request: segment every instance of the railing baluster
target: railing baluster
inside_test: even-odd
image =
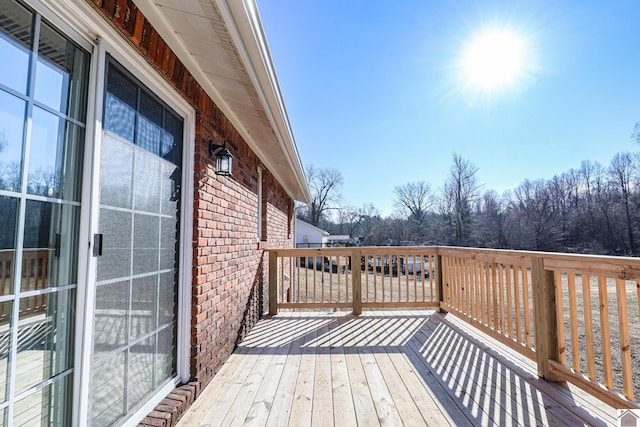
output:
[[[633,400],[634,396],[633,389],[633,384],[630,334],[629,331],[628,314],[626,301],[627,297],[626,292],[626,283],[624,279],[616,279],[616,292],[618,312],[619,339],[620,343],[623,387],[623,393],[628,399]]]
[[[485,300],[485,324],[491,327],[491,311],[492,307],[491,302],[491,291],[490,293],[491,274],[489,264],[487,261],[483,262],[484,276]]]
[[[583,298],[584,310],[583,308],[584,315],[584,322],[587,358],[587,372],[590,379],[595,380],[596,379],[595,366],[594,346],[593,327],[590,282],[590,276],[583,274],[581,276],[582,284]]]
[[[569,299],[570,321],[572,352],[572,363],[573,369],[577,372],[581,372],[580,360],[580,356],[578,324],[577,297],[575,279],[575,275],[572,271],[567,274],[568,291]]]
[[[558,352],[558,361],[564,365],[566,365],[566,345],[565,332],[564,319],[563,298],[562,273],[556,270],[554,279],[555,285],[555,299],[557,330]]]
[[[513,266],[514,300],[515,323],[516,333],[516,339],[518,342],[522,342],[521,319],[520,289],[520,282],[519,278],[520,274],[520,265],[514,264]]]
[[[278,300],[277,302],[278,295],[277,278],[277,260],[278,254],[274,250],[269,253],[269,315],[277,315]]]
[[[599,275],[598,281],[600,312],[602,350],[603,356],[604,382],[606,387],[612,390],[613,386],[612,363],[611,350],[609,344],[610,340],[609,317],[607,287],[607,278]]]
[[[531,335],[530,312],[530,306],[533,302],[533,296],[529,292],[529,269],[525,266],[523,266],[523,286],[524,322],[525,342],[527,347],[531,347]]]
[[[640,318],[640,281],[636,281],[636,291],[637,295],[638,311],[638,315]]]
[[[514,336],[513,331],[513,318],[512,295],[512,268],[513,266],[509,264],[505,264],[506,286],[506,297],[507,311],[506,309],[507,317],[507,321],[506,325],[507,329],[507,336],[512,337]]]

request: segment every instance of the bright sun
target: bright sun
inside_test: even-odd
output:
[[[522,38],[512,30],[495,28],[477,35],[466,47],[460,64],[464,80],[469,87],[482,92],[491,93],[514,86],[525,71],[526,65],[526,49]]]

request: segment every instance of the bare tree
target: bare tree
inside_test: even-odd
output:
[[[632,141],[632,142],[640,144],[640,122],[638,122],[635,124],[630,137]]]
[[[501,198],[495,190],[486,190],[478,204],[477,219],[475,230],[475,239],[479,245],[494,248],[500,248],[504,247],[504,216]]]
[[[341,172],[336,169],[330,168],[317,168],[312,165],[308,165],[306,169],[306,173],[312,198],[312,200],[308,207],[301,212],[303,219],[315,226],[319,226],[322,219],[328,209],[332,203],[338,203],[341,198],[340,190],[343,183],[343,178]]]
[[[551,222],[553,215],[549,191],[544,181],[540,180],[532,181],[526,180],[513,192],[513,198],[510,203],[508,219],[509,237],[510,245],[517,249],[548,250],[553,249],[553,233],[551,229]]]
[[[631,254],[635,254],[636,252],[633,228],[633,223],[631,215],[631,199],[633,187],[633,180],[634,164],[632,155],[628,152],[623,152],[615,155],[611,162],[609,169],[610,178],[617,195],[623,211],[626,235],[627,239],[628,249]]]
[[[446,182],[444,188],[444,197],[449,200],[448,205],[451,209],[449,214],[451,218],[450,222],[453,226],[453,232],[456,244],[468,244],[471,230],[472,214],[472,207],[478,196],[480,187],[477,176],[478,168],[470,162],[466,160],[456,153],[453,153],[453,162]]]
[[[361,220],[361,216],[360,209],[349,206],[343,206],[338,213],[338,217],[340,228],[340,232],[341,234],[345,232],[350,236],[348,237],[354,238],[357,229],[359,228]]]
[[[408,214],[408,218],[411,225],[412,232],[416,234],[415,238],[422,239],[424,236],[424,229],[428,211],[433,204],[433,197],[430,185],[421,180],[417,182],[411,182],[394,188],[395,200],[395,205],[403,211]]]

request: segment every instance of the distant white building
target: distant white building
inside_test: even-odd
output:
[[[327,243],[330,234],[326,231],[301,220],[296,218],[295,236],[297,248],[316,248],[325,247]]]

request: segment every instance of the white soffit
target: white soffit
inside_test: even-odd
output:
[[[260,20],[254,0],[134,0],[136,4],[178,57],[236,128],[252,149],[293,199],[308,203],[310,196],[303,169]]]

